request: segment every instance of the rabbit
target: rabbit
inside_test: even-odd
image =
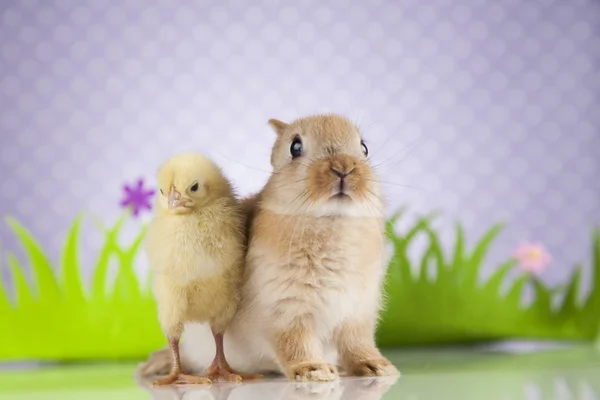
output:
[[[368,150],[357,127],[347,118],[334,114],[306,116],[288,124],[272,118],[269,123],[277,135],[271,156],[272,174],[262,190],[241,203],[246,211],[249,237],[243,281],[240,307],[225,335],[226,354],[231,366],[239,371],[261,373],[282,373],[291,380],[306,381],[331,381],[339,379],[338,368],[352,376],[386,376],[399,375],[399,371],[377,348],[374,337],[382,301],[382,283],[385,273],[385,209],[380,186],[368,158]],[[182,339],[182,364],[190,370],[201,370],[209,365],[214,351],[210,329],[200,323],[187,326]],[[163,350],[152,355],[149,361],[140,367],[143,374],[168,372],[169,361]]]

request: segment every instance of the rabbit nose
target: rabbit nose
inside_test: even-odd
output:
[[[351,174],[354,170],[354,168],[346,172],[342,172],[337,169],[330,167],[330,171],[335,175],[342,179],[346,177]]]

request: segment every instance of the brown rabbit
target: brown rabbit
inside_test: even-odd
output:
[[[399,372],[377,349],[374,336],[381,304],[381,286],[385,271],[384,248],[384,207],[377,179],[367,158],[368,152],[357,127],[344,117],[336,115],[318,115],[300,119],[289,124],[276,120],[268,121],[278,134],[271,156],[273,173],[262,191],[248,200],[250,237],[240,307],[225,336],[227,358],[233,368],[246,372],[281,371],[293,380],[327,381],[338,379],[337,364],[350,375],[395,375]],[[209,365],[213,350],[209,327],[191,325],[184,334],[182,356],[185,365],[198,370]],[[163,372],[160,368],[168,364],[162,352],[155,354],[142,369],[142,373]]]

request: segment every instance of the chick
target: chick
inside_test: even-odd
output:
[[[158,316],[162,330],[167,338],[173,361],[171,372],[166,378],[155,381],[154,386],[168,385],[174,383],[197,384],[209,384],[217,378],[239,382],[245,377],[232,370],[225,357],[223,345],[223,334],[237,309],[240,298],[239,291],[245,251],[245,219],[231,185],[218,166],[209,159],[199,154],[186,153],[175,156],[161,166],[157,175],[160,192],[157,197],[156,214],[150,224],[147,236],[146,250],[153,273],[153,290],[158,306]],[[210,323],[216,347],[215,358],[205,377],[183,374],[179,353],[179,342],[185,323]]]

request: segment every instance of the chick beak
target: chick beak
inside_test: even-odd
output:
[[[174,209],[179,207],[185,204],[185,200],[181,200],[181,194],[176,190],[175,186],[171,186],[170,193],[169,191],[168,198],[168,205],[169,209]]]

